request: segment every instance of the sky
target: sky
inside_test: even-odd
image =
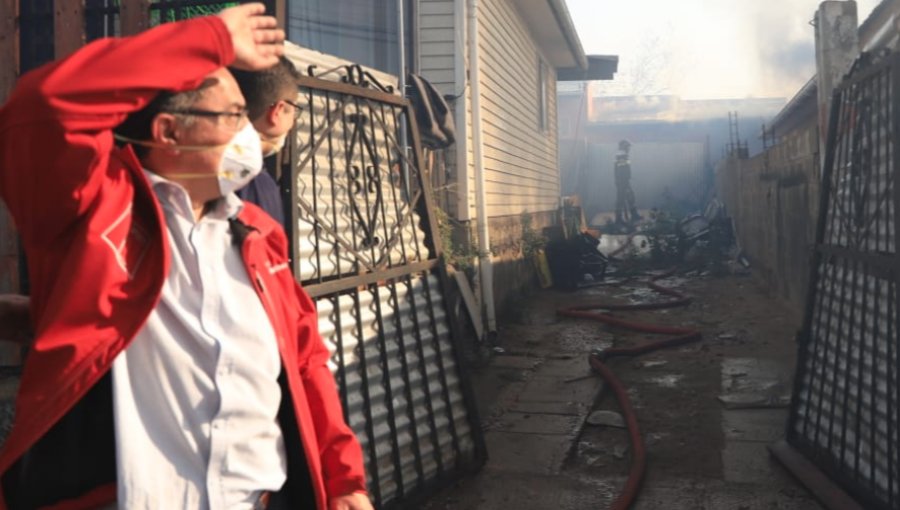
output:
[[[812,20],[821,0],[565,0],[586,54],[619,55],[619,70],[614,81],[601,83],[599,91],[605,94],[637,95],[646,94],[674,94],[686,99],[706,99],[760,97],[791,98],[815,73],[814,36]],[[880,0],[857,0],[859,23],[863,22]]]

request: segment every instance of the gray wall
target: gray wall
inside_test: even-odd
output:
[[[819,194],[819,178],[817,146],[817,130],[812,117],[804,127],[783,138],[781,142],[773,148],[748,160],[727,159],[720,161],[716,169],[716,186],[718,194],[734,221],[738,241],[754,268],[754,274],[763,280],[774,295],[786,301],[795,313],[802,313],[807,288],[810,250],[814,240]]]
[[[677,200],[687,200],[712,185],[711,166],[724,155],[729,139],[728,115],[714,118],[676,122],[661,121],[626,123],[601,122],[588,124],[582,131],[560,138],[561,193],[565,196],[579,194],[584,201],[587,215],[614,210],[614,188],[612,169],[617,141],[625,138],[632,143],[633,186],[639,208],[646,209],[663,205],[662,192],[667,186]],[[757,135],[767,119],[751,116],[740,116],[740,140],[748,145],[750,155],[764,151],[763,142]],[[708,149],[709,164],[705,161]]]
[[[633,144],[631,149],[632,187],[635,193],[637,207],[641,209],[662,208],[671,205],[672,200],[677,202],[688,201],[702,203],[702,197],[698,193],[702,188],[705,153],[703,142],[642,142]],[[569,182],[569,192],[579,194],[589,223],[594,214],[615,211],[614,165],[617,143],[588,143],[584,151],[583,160],[579,166],[583,175]]]

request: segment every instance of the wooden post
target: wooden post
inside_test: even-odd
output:
[[[120,6],[121,33],[125,36],[134,35],[139,33],[149,28],[150,23],[149,8],[151,0],[122,0]]]
[[[85,44],[84,0],[54,0],[54,35],[55,53],[54,58],[58,59],[68,55]]]
[[[19,34],[17,21],[18,13],[18,0],[0,0],[0,64],[0,105],[4,102],[12,90],[19,73]],[[14,293],[19,291],[18,246],[17,234],[11,218],[2,202],[0,202],[0,293]],[[0,365],[19,365],[22,361],[20,348],[10,344],[0,345]]]
[[[274,13],[269,13],[276,17],[278,21],[278,27],[287,30],[287,17],[286,0],[274,0]]]
[[[19,65],[19,36],[17,20],[18,12],[18,0],[0,0],[0,60],[3,64],[0,68],[0,105],[4,101],[13,87],[18,75]]]
[[[4,102],[12,90],[18,75],[19,65],[19,35],[17,22],[18,8],[18,0],[0,0],[0,60],[3,64],[0,68],[0,103]],[[13,223],[4,206],[0,203],[0,293],[15,292],[19,290],[18,271],[18,247],[17,238]]]

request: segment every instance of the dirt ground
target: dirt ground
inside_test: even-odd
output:
[[[639,411],[639,421],[653,455],[647,479],[651,486],[656,479],[670,476],[715,477],[723,470],[721,451],[724,446],[725,432],[721,424],[722,403],[715,397],[723,393],[722,362],[727,359],[763,358],[783,366],[781,373],[791,373],[795,356],[794,334],[800,323],[799,319],[772,302],[748,278],[692,279],[682,281],[670,280],[674,285],[695,298],[695,303],[687,308],[649,312],[618,314],[639,322],[698,328],[703,332],[703,341],[689,346],[647,355],[633,360],[613,360],[610,364],[631,393],[632,403]],[[610,459],[590,462],[590,455],[573,455],[573,466],[594,468],[596,474],[612,476],[622,474],[628,463],[627,459]],[[627,438],[625,432],[610,435],[608,428],[585,428],[579,447],[588,449],[588,444],[605,445],[623,443]],[[660,336],[609,332],[615,346],[629,346],[660,339]],[[617,410],[615,399],[610,395],[602,399],[597,408]],[[792,381],[777,380],[778,387],[787,388]],[[622,297],[635,297],[633,292]]]
[[[669,310],[615,313],[631,321],[699,328],[704,338],[699,342],[630,359],[616,358],[608,363],[628,390],[648,452],[648,465],[641,495],[634,509],[815,509],[820,507],[768,454],[766,447],[783,435],[796,352],[794,337],[802,317],[769,297],[751,276],[680,275],[659,282],[694,297],[691,306]],[[430,499],[427,509],[555,509],[604,508],[615,498],[628,472],[632,457],[625,429],[591,425],[585,419],[596,410],[619,410],[614,398],[588,369],[587,356],[591,350],[612,346],[629,346],[666,338],[616,329],[591,321],[557,317],[555,309],[594,301],[632,303],[666,299],[645,287],[646,275],[570,292],[547,290],[523,298],[503,320],[492,361],[475,369],[473,379],[490,458],[482,470]]]

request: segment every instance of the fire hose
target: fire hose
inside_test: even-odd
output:
[[[633,450],[632,463],[626,483],[622,491],[610,508],[614,510],[625,510],[631,506],[637,496],[646,468],[646,454],[644,444],[639,429],[636,416],[624,387],[605,362],[613,357],[636,356],[662,349],[700,340],[702,336],[700,331],[694,329],[647,324],[627,321],[596,310],[601,309],[608,311],[629,311],[665,309],[690,305],[692,299],[676,290],[661,286],[655,282],[674,274],[674,270],[652,278],[647,284],[652,290],[675,299],[658,303],[624,304],[591,303],[558,310],[557,313],[562,316],[594,320],[616,327],[644,333],[674,335],[666,339],[635,347],[621,348],[611,348],[592,352],[588,359],[592,371],[599,374],[612,390],[623,413]]]

